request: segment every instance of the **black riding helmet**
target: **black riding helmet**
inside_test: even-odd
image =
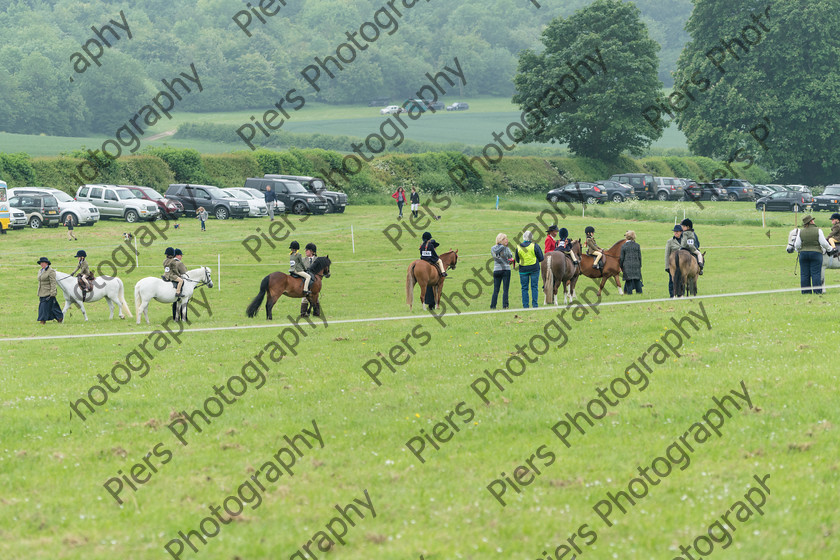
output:
[[[595,231],[594,227],[591,226],[587,226],[585,229],[585,234],[590,234],[590,233],[594,234],[595,232]]]
[[[87,256],[86,252],[83,250],[78,250],[75,256],[77,258],[81,257],[86,258]]]
[[[428,232],[424,232],[422,236],[422,240],[425,241],[431,240],[432,239],[432,235]]]
[[[568,230],[564,227],[565,228],[560,228],[559,233],[559,235],[558,233],[560,239],[564,239],[568,238]]]
[[[182,251],[178,248],[175,248],[174,251],[174,256],[183,256],[183,255]]]
[[[315,244],[310,242],[305,246],[305,250],[309,250],[312,251],[313,254],[317,252],[317,248]]]
[[[299,250],[300,248],[300,246],[298,242],[296,241],[292,241],[290,244],[289,249],[295,250]]]
[[[175,254],[175,250],[171,247],[167,247],[165,250],[165,256],[174,256]]]
[[[693,222],[689,219],[687,218],[683,220],[680,225],[687,227],[689,229],[693,229]]]
[[[834,220],[835,219],[840,220],[840,213],[834,213],[830,216],[830,220]]]

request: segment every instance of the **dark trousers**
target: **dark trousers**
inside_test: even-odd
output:
[[[822,289],[805,289],[818,286],[822,286],[822,266],[823,256],[821,252],[811,251],[802,251],[799,256],[802,294],[822,294]]]
[[[529,308],[529,299],[528,288],[530,284],[532,295],[532,308],[538,308],[538,289],[540,270],[537,268],[536,270],[528,272],[519,272],[521,286],[522,304],[524,308]]]
[[[499,271],[494,271],[493,275],[494,281],[494,290],[492,295],[490,308],[495,310],[497,303],[500,287],[503,287],[502,296],[502,304],[505,309],[509,307],[509,289],[511,270],[501,270]]]
[[[399,215],[401,218],[402,214],[402,210],[404,203],[403,201],[397,201],[399,211]]]
[[[673,298],[674,296],[674,287],[673,280],[670,273],[668,273],[669,279],[668,285],[669,293],[669,297]]]
[[[40,298],[38,317],[37,321],[63,320],[63,314],[60,306],[57,301],[56,297],[52,296],[45,296]]]
[[[639,294],[642,294],[642,286],[643,288],[642,282],[639,278],[634,280],[626,280],[625,283],[624,290],[625,294],[632,294],[634,290]]]

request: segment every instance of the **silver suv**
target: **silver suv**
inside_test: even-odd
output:
[[[90,202],[99,209],[101,218],[124,218],[127,222],[132,223],[142,220],[156,220],[159,215],[159,209],[156,203],[137,198],[129,189],[112,185],[84,185],[78,188],[75,199],[79,201]]]

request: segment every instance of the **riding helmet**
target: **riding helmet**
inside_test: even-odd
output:
[[[37,262],[37,264],[40,264],[45,262],[49,265],[51,265],[51,263],[48,258],[44,257],[41,257]]]
[[[422,236],[422,240],[425,241],[431,240],[432,239],[432,235],[428,232],[424,232]]]
[[[680,225],[687,227],[689,229],[693,229],[693,222],[689,219],[687,218],[683,220]]]
[[[833,213],[830,218],[830,220],[834,220],[835,219],[840,220],[840,213]]]
[[[568,236],[568,230],[565,228],[560,228],[559,233],[560,240],[561,239],[566,239]]]
[[[82,257],[86,258],[87,256],[86,252],[83,250],[78,250],[75,256],[76,258],[81,257]]]
[[[295,250],[299,250],[300,248],[300,246],[298,242],[296,241],[292,241],[290,244],[289,249]]]
[[[174,251],[174,256],[183,256],[183,255],[182,251],[178,248],[175,248]]]
[[[312,251],[313,254],[317,252],[317,248],[315,244],[310,242],[305,246],[305,250],[309,250]]]
[[[595,233],[595,231],[594,227],[590,226],[587,226],[585,229],[585,234]]]
[[[167,247],[165,250],[165,256],[174,256],[175,253],[173,248],[171,247]]]

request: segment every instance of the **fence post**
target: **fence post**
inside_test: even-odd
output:
[[[221,265],[220,254],[217,254],[217,274],[218,286],[219,292],[221,289]]]
[[[355,255],[355,243],[353,226],[351,223],[351,235],[352,247],[352,251]]]

